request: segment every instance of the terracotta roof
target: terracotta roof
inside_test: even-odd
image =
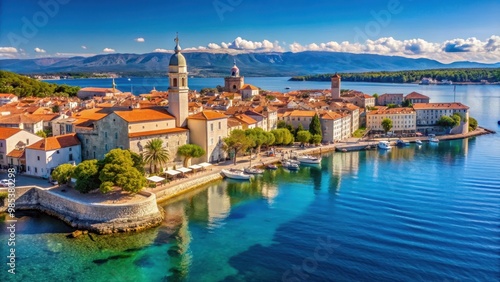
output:
[[[430,99],[430,97],[424,95],[416,92],[411,92],[410,94],[406,95],[405,99]]]
[[[242,86],[241,90],[259,90],[258,88],[250,84],[246,84]]]
[[[229,117],[227,123],[228,127],[234,127],[241,126],[241,122],[237,119],[232,117]]]
[[[468,110],[469,108],[468,106],[464,105],[461,103],[416,103],[412,106],[415,110],[432,109],[443,109],[447,110],[448,109],[452,109],[456,110],[461,109]]]
[[[107,88],[89,87],[84,87],[86,88],[81,88],[79,91],[98,92],[109,93],[113,93],[113,88]],[[121,93],[121,91],[117,89],[114,89],[115,93]]]
[[[146,109],[139,109],[117,110],[113,111],[119,116],[126,121],[132,123],[149,121],[166,120],[176,119],[171,115],[164,109],[154,108],[148,108]]]
[[[227,118],[227,116],[221,113],[214,111],[209,110],[205,110],[193,115],[189,116],[188,119],[207,120],[214,120],[218,119]]]
[[[377,108],[379,109],[370,111],[366,114],[370,115],[389,114],[414,114],[415,112],[413,108],[391,108],[383,107],[379,107]]]
[[[234,118],[243,123],[250,124],[248,125],[257,123],[258,122],[254,119],[244,114],[238,114],[240,115],[235,115]]]
[[[80,119],[99,120],[107,116],[110,112],[109,110],[105,110],[101,108],[92,108],[94,109],[83,110],[75,114],[74,117]]]
[[[41,140],[27,147],[27,148],[35,150],[39,150],[48,151],[55,150],[63,148],[75,146],[81,144],[75,133],[71,134],[62,135],[46,138]]]
[[[322,116],[321,118],[325,120],[335,120],[343,117],[339,114],[334,112],[325,112]]]
[[[130,133],[128,134],[129,138],[133,138],[137,137],[148,136],[157,135],[170,134],[188,131],[188,129],[182,128],[170,128],[172,129],[167,129],[148,131],[142,132]]]
[[[340,74],[339,76],[336,72],[332,77],[333,78],[340,78]]]
[[[40,122],[42,119],[39,115],[23,114],[11,114],[11,115],[0,117],[0,123],[5,124],[17,124],[24,123],[31,124]]]
[[[0,98],[13,98],[17,96],[13,94],[4,93],[0,93]]]
[[[294,117],[312,117],[317,113],[314,111],[307,111],[295,110],[291,112],[290,112],[289,116]]]
[[[21,150],[15,149],[13,150],[7,154],[8,157],[17,158],[21,158],[25,157],[25,150]]]
[[[21,129],[17,128],[0,127],[0,139],[2,139],[3,140],[8,138],[21,131]]]
[[[38,116],[44,121],[51,121],[59,117],[59,114],[37,114],[37,116]]]

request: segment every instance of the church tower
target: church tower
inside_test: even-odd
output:
[[[234,60],[234,64],[232,68],[231,69],[230,76],[226,77],[225,78],[225,86],[224,91],[236,93],[243,87],[244,83],[244,77],[240,76],[239,69],[236,65],[236,60]]]
[[[341,84],[341,77],[337,74],[336,74],[331,77],[331,91],[332,99],[337,100],[341,100],[340,94]]]
[[[169,70],[168,74],[169,78],[168,99],[169,103],[168,110],[176,119],[176,127],[187,127],[188,107],[188,76],[186,60],[184,56],[180,53],[181,49],[179,45],[178,34],[175,39],[176,45],[174,51],[176,52],[171,56],[169,64]]]

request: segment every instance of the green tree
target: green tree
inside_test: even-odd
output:
[[[376,93],[372,95],[376,100],[379,96],[380,95]]]
[[[282,121],[278,121],[277,125],[277,129],[279,129],[283,128],[287,129],[291,132],[293,132],[293,128],[291,124],[286,123],[285,121],[281,120]]]
[[[119,149],[114,149],[105,155],[105,157],[101,162],[102,168],[99,174],[99,180],[101,181],[100,190],[104,193],[111,191],[114,186],[119,186],[125,191],[136,193],[142,189],[146,184],[146,178],[134,167],[134,163],[130,151]]]
[[[47,138],[47,134],[42,130],[40,130],[35,133],[35,134],[40,137],[45,138]]]
[[[73,177],[76,178],[76,182],[75,189],[81,193],[87,193],[100,187],[101,182],[99,179],[99,168],[98,161],[94,159],[95,160],[86,160],[77,165],[73,172]]]
[[[322,136],[320,135],[315,135],[311,136],[310,142],[313,144],[317,145],[317,144],[321,143],[322,139]]]
[[[392,108],[396,108],[397,106],[397,105],[393,103],[389,103],[388,105],[387,103],[387,108],[390,108],[388,109]]]
[[[69,182],[74,171],[76,167],[70,164],[63,164],[56,167],[53,171],[51,175],[51,178],[55,180],[60,184],[65,184]]]
[[[315,114],[313,117],[309,126],[309,131],[311,134],[312,135],[318,135],[322,136],[322,133],[321,126],[318,114]]]
[[[55,105],[51,108],[53,113],[59,113],[60,109],[59,105]]]
[[[447,128],[452,128],[459,125],[461,121],[461,117],[459,115],[455,115],[449,116],[444,115],[440,117],[436,124],[442,127]]]
[[[183,164],[186,168],[188,165],[188,163],[191,158],[198,158],[202,156],[206,153],[204,149],[198,145],[194,144],[187,144],[180,146],[178,149],[177,154],[183,157],[184,157]]]
[[[266,145],[264,146],[268,147],[272,145],[275,143],[275,138],[274,134],[273,134],[270,132],[264,132],[264,135],[265,141],[263,145]]]
[[[296,140],[297,141],[301,143],[301,147],[302,146],[310,140],[312,136],[310,132],[308,131],[302,130],[297,133]]]
[[[295,128],[294,135],[295,139],[297,139],[297,136],[298,132],[303,131],[304,129],[302,124],[300,122],[299,124],[296,129]]]
[[[169,154],[166,148],[163,147],[163,142],[160,138],[156,138],[149,141],[145,146],[145,151],[143,155],[145,162],[150,166],[150,170],[154,168],[152,172],[157,174],[158,170],[157,167],[159,163],[159,165],[166,164],[169,160]]]
[[[392,129],[393,125],[393,124],[392,120],[388,118],[384,118],[381,123],[381,125],[384,130],[386,134]]]
[[[274,144],[277,145],[288,145],[294,142],[294,138],[293,135],[288,129],[284,128],[279,128],[281,129],[276,129],[271,131],[275,138],[275,140]]]
[[[404,100],[402,104],[402,107],[412,107],[413,105],[410,100]]]
[[[469,131],[473,131],[477,129],[478,125],[478,123],[476,119],[472,117],[469,117]]]
[[[236,164],[237,158],[238,153],[246,151],[248,148],[252,146],[253,142],[245,133],[245,131],[238,129],[234,129],[236,130],[231,131],[231,133],[228,137],[224,138],[225,150],[229,151],[233,150],[234,154],[233,164]]]
[[[145,173],[145,168],[144,170],[145,164],[145,162],[143,156],[137,153],[133,152],[129,150],[133,163],[133,167],[135,167],[143,176]]]
[[[258,128],[248,129],[245,132],[248,137],[252,140],[252,147],[256,148],[257,150],[257,154],[259,154],[261,150],[262,145],[267,144],[268,140],[267,139],[269,135],[264,134],[267,133],[261,128],[256,127]]]

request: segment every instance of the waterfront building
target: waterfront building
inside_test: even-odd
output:
[[[355,131],[359,129],[360,112],[360,108],[357,106],[351,103],[339,102],[334,102],[330,104],[330,109],[337,112],[344,112],[348,113],[351,117],[350,118],[350,127],[348,131],[348,133],[344,134],[344,136],[349,135],[349,136],[343,138],[347,138],[351,136]]]
[[[43,138],[27,131],[16,128],[12,128],[0,127],[0,168],[4,168],[17,165],[20,166],[24,163],[23,154],[25,146],[30,145],[37,142]],[[22,171],[21,167],[17,167],[19,171]]]
[[[416,112],[416,125],[423,128],[436,125],[437,121],[443,116],[450,116],[456,113],[460,114],[462,118],[462,121],[460,125],[452,130],[451,134],[467,133],[468,131],[469,107],[461,103],[413,103],[413,108]]]
[[[44,138],[31,145],[27,146],[25,150],[26,162],[26,175],[48,178],[56,167],[62,164],[69,163],[75,165],[79,164],[81,161],[81,149],[80,142],[75,133],[52,137]]]
[[[395,108],[379,107],[378,109],[367,112],[366,117],[367,128],[374,132],[384,132],[382,125],[383,119],[387,118],[391,120],[393,126],[391,130],[396,133],[412,133],[416,132],[416,113],[414,109],[410,108]]]
[[[402,105],[404,99],[404,95],[402,94],[387,94],[387,93],[379,96],[376,101],[376,104],[380,106],[386,106],[390,104],[399,105],[399,106]]]
[[[230,72],[230,76],[224,78],[225,85],[224,90],[224,91],[229,92],[236,93],[240,91],[240,89],[242,89],[244,85],[244,77],[240,76],[240,72],[238,67],[236,65],[236,60],[234,60],[234,64]]]
[[[195,163],[206,162],[213,162],[225,159],[226,154],[223,149],[223,143],[222,139],[228,136],[228,117],[220,112],[206,110],[190,116],[188,118],[188,124],[190,132],[190,139],[192,144],[195,144],[201,147],[205,150],[206,154],[200,158],[191,160]]]
[[[327,111],[322,114],[320,120],[322,130],[322,134],[323,138],[322,142],[326,142],[328,143],[341,141],[342,137],[342,128],[343,116],[340,114],[335,112]]]

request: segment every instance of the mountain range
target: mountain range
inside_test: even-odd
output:
[[[327,73],[344,72],[387,71],[432,69],[447,68],[477,68],[500,67],[500,63],[488,64],[464,61],[445,64],[434,60],[422,58],[416,59],[398,56],[389,56],[369,54],[360,54],[336,52],[308,51],[296,53],[291,52],[279,53],[278,52],[233,54],[198,52],[188,52],[182,53],[186,58],[190,75],[200,77],[221,77],[229,75],[230,70],[235,60],[242,76],[292,76]],[[123,54],[116,53],[100,55],[89,57],[61,57],[26,59],[10,59],[0,60],[0,69],[23,74],[85,73],[93,73],[112,72],[128,76],[162,76],[168,72],[168,66],[171,53]]]

